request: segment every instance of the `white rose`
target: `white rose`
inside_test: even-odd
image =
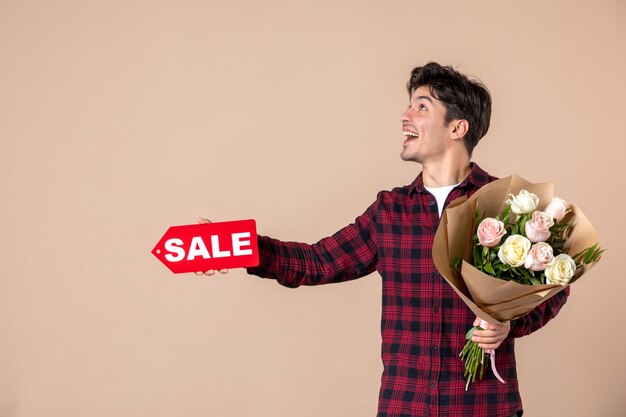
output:
[[[521,235],[510,235],[505,241],[500,248],[498,254],[499,259],[504,263],[513,267],[518,267],[524,264],[529,251],[531,247],[531,242],[525,237]]]
[[[567,285],[574,275],[576,268],[575,261],[568,254],[560,254],[555,257],[553,263],[546,267],[545,272],[547,284],[552,284]]]
[[[518,215],[530,213],[534,211],[538,205],[539,199],[535,194],[531,193],[526,190],[522,189],[517,196],[510,194],[509,199],[505,202],[510,205],[513,212]]]

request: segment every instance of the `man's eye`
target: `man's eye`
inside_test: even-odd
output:
[[[425,105],[424,104],[420,104],[419,107],[420,110],[425,110],[427,109]]]

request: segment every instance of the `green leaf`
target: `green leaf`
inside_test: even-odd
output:
[[[576,263],[582,265],[592,263],[598,261],[601,255],[606,249],[600,249],[598,242],[592,246],[572,256]]]
[[[583,264],[585,264],[589,263],[598,245],[597,243],[588,249],[583,259]]]
[[[583,255],[587,250],[588,249],[585,249],[572,256],[573,259],[578,262]]]
[[[529,280],[532,281],[533,277],[534,279],[533,275],[531,275],[530,271],[523,267],[520,267],[518,268],[522,275]]]
[[[602,253],[603,253],[607,250],[605,249],[601,249],[603,250],[600,250],[595,253],[593,258],[591,262],[597,262],[601,257]]]
[[[462,263],[462,258],[458,257],[460,258],[453,259],[450,263],[450,266],[458,271],[460,271]]]
[[[482,256],[480,246],[474,245],[473,250],[474,266],[478,268],[480,267],[478,266],[482,267]]]
[[[596,249],[590,257],[589,263],[597,262],[600,258],[602,254],[606,249],[600,249],[598,246]]]
[[[492,275],[495,275],[495,272],[491,264],[489,263],[485,263],[484,266],[484,270],[488,273]]]
[[[509,223],[510,219],[511,208],[510,205],[505,205],[504,209],[502,211],[501,215],[502,221],[506,227]]]
[[[546,277],[544,272],[541,272],[538,278],[543,286],[543,284],[546,284]]]

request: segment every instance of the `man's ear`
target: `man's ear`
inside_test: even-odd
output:
[[[463,139],[468,132],[469,128],[469,122],[464,119],[458,119],[450,122],[451,126],[451,139],[456,140]]]

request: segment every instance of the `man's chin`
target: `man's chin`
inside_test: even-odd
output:
[[[403,161],[407,161],[420,163],[416,155],[412,155],[407,153],[403,152],[401,152],[400,157]]]

